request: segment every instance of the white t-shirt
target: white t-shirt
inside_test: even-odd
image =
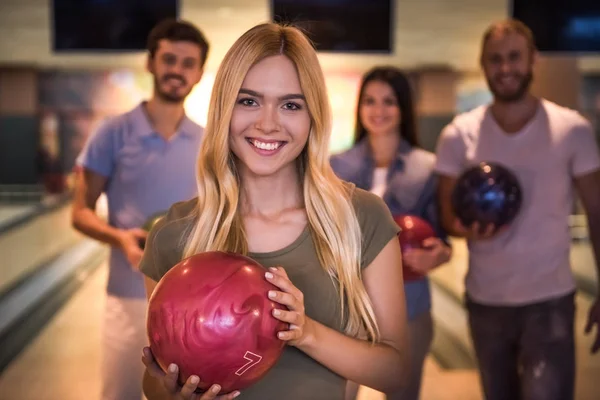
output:
[[[600,158],[592,127],[579,113],[543,99],[535,117],[517,134],[505,134],[494,119],[488,106],[482,106],[456,117],[443,131],[438,142],[436,171],[443,175],[456,177],[467,167],[483,161],[498,162],[508,167],[519,178],[523,192],[523,201],[520,212],[507,231],[488,240],[469,242],[469,267],[465,283],[468,294],[476,301],[486,304],[513,305],[526,304],[565,294],[576,289],[570,267],[570,233],[568,223],[574,197],[573,178],[600,169]]]
[[[374,171],[373,179],[372,184],[370,191],[380,197],[383,197],[387,186],[387,181],[388,167],[377,167]]]

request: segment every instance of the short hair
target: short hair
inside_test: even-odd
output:
[[[170,41],[184,41],[193,43],[199,46],[201,50],[201,56],[200,67],[204,66],[209,52],[209,44],[202,32],[194,25],[186,21],[171,19],[165,19],[158,23],[151,31],[148,36],[147,43],[147,49],[152,59],[158,48],[159,41],[164,39]]]
[[[487,43],[492,36],[496,34],[502,34],[515,33],[525,38],[530,51],[532,53],[536,51],[535,38],[530,28],[522,22],[516,19],[507,19],[493,22],[486,30],[483,35],[481,45],[481,57],[483,57],[484,50]]]

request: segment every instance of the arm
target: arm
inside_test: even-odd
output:
[[[437,192],[440,216],[440,224],[447,233],[453,236],[462,237],[466,237],[466,232],[460,231],[456,229],[456,225],[455,223],[456,217],[452,208],[451,199],[452,192],[457,180],[457,178],[445,175],[439,175],[438,191]]]
[[[595,135],[591,125],[587,120],[582,120],[575,124],[567,139],[567,143],[571,153],[570,172],[573,177],[575,189],[582,203],[586,213],[591,244],[595,257],[598,281],[600,282],[600,169],[600,156]],[[589,312],[585,332],[590,333],[594,325],[596,326],[596,337],[591,349],[592,354],[600,350],[600,295],[594,302]]]
[[[291,310],[278,318],[304,328],[283,332],[282,340],[287,340],[311,357],[336,373],[354,382],[385,392],[391,392],[405,385],[408,379],[408,353],[406,325],[407,321],[405,299],[401,266],[401,253],[398,239],[393,237],[363,273],[364,284],[372,303],[376,319],[380,329],[381,339],[378,343],[372,344],[367,341],[350,337],[304,316],[302,296],[291,284],[282,268],[278,268],[273,278],[267,278],[286,293],[278,292],[275,300],[289,306]],[[291,292],[295,300],[286,299]]]
[[[113,246],[120,246],[120,239],[121,231],[111,226],[101,219],[96,213],[96,204],[99,197],[105,189],[108,178],[102,175],[96,173],[88,169],[82,168],[77,171],[75,175],[76,181],[75,180],[74,196],[72,208],[72,224],[75,229],[87,236]]]
[[[600,170],[598,170],[575,178],[575,187],[584,207],[588,224],[591,245],[595,256],[598,282],[600,287]]]
[[[458,237],[462,237],[472,240],[487,239],[498,232],[492,224],[480,230],[479,224],[475,223],[469,227],[463,226],[456,217],[452,208],[451,199],[453,190],[455,186],[457,179],[464,169],[467,162],[466,157],[467,149],[464,138],[458,123],[451,123],[444,128],[437,143],[436,152],[436,163],[434,169],[438,175],[438,184],[437,197],[439,205],[441,224],[445,231],[450,235]]]
[[[451,201],[452,192],[458,177],[464,168],[466,160],[466,147],[461,132],[456,124],[452,123],[444,128],[441,133],[436,146],[436,163],[434,168],[437,173],[437,201],[439,209],[439,213],[440,225],[447,234],[458,237],[465,237],[468,233],[458,229],[455,222],[456,218],[452,208]]]
[[[160,375],[162,371],[158,371],[156,364],[149,359],[145,348],[144,350],[143,360],[147,368],[145,371],[143,379],[143,392],[147,400],[160,400],[169,399],[170,395],[163,384],[158,378],[154,377],[151,371],[153,369],[154,375]],[[144,275],[144,282],[146,290],[147,300],[149,300],[158,282]]]
[[[597,170],[575,178],[575,183],[576,189],[583,204],[587,218],[591,245],[595,256],[598,284],[600,287],[600,187],[600,170]],[[588,316],[588,320],[585,329],[586,334],[590,333],[594,325],[596,326],[596,337],[591,348],[591,353],[593,354],[600,350],[600,296],[597,297],[590,310]]]
[[[87,236],[123,250],[132,266],[137,266],[143,253],[139,246],[139,239],[145,238],[146,233],[140,229],[122,230],[109,225],[96,214],[96,204],[100,195],[105,189],[108,178],[85,168],[76,171],[76,182],[74,190],[74,196],[72,208],[72,226],[77,230]]]
[[[137,241],[146,236],[144,231],[140,229],[122,230],[111,226],[97,216],[95,210],[97,201],[101,193],[105,191],[109,178],[113,175],[117,162],[118,144],[118,128],[109,123],[103,125],[91,135],[77,159],[76,181],[72,213],[72,224],[75,229],[92,238],[122,249],[132,266],[137,267],[142,254]]]
[[[428,222],[435,231],[436,237],[425,239],[422,243],[423,248],[414,248],[403,251],[403,257],[404,267],[408,268],[422,275],[426,275],[435,268],[448,262],[452,256],[452,248],[448,239],[448,235],[440,220],[440,212],[438,204],[436,191],[437,179],[429,179],[423,190],[421,197],[418,203],[421,216]]]

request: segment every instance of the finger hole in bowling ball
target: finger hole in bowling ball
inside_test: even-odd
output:
[[[146,240],[144,238],[140,238],[139,240],[138,238],[138,245],[140,249],[144,250],[145,246],[145,244]]]

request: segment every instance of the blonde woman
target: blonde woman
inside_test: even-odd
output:
[[[241,36],[226,55],[217,74],[210,104],[208,120],[198,162],[198,197],[172,206],[167,215],[151,232],[140,268],[145,275],[148,297],[162,276],[181,259],[200,252],[216,250],[231,251],[247,255],[271,269],[264,277],[278,287],[274,300],[288,307],[289,311],[275,317],[293,325],[292,329],[278,334],[287,344],[282,358],[263,379],[242,393],[239,399],[343,400],[347,379],[386,392],[404,386],[407,368],[406,329],[406,309],[401,268],[401,254],[397,238],[398,228],[384,202],[377,196],[338,179],[329,165],[328,154],[331,118],[324,78],[315,51],[305,36],[295,28],[263,23]],[[144,388],[148,399],[233,399],[239,392],[218,396],[220,389],[217,384],[202,395],[194,394],[199,377],[190,377],[183,387],[177,386],[177,367],[165,373],[156,364],[149,349],[145,347],[143,360],[147,368]]]

